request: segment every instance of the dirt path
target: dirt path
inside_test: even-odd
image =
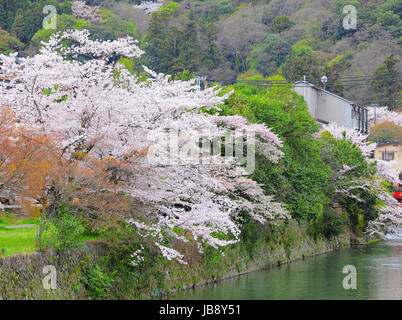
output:
[[[10,229],[16,229],[21,228],[32,227],[36,225],[34,224],[22,224],[20,225],[15,225],[9,226],[5,226],[5,228]]]

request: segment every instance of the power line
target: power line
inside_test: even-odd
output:
[[[393,75],[398,75],[402,73],[397,72],[395,73],[388,73],[374,74],[358,76],[347,76],[336,78],[331,78],[327,80],[333,79],[331,80],[344,79],[356,79],[371,78],[375,78],[381,76],[387,76],[389,77]]]
[[[341,78],[333,79],[333,83],[327,85],[336,85],[340,84],[342,85],[346,84],[350,84],[362,82],[368,82],[374,80],[388,80],[391,82],[396,82],[402,79],[402,75],[398,75],[397,77],[390,77],[388,76],[384,77],[372,78],[350,79],[346,80]],[[293,83],[298,81],[274,80],[276,81],[264,80],[240,80],[236,83],[243,84],[285,84],[294,85]],[[321,79],[311,80],[306,80],[306,82],[308,82],[312,84],[321,84]],[[331,79],[328,80],[331,81]]]
[[[366,81],[381,80],[394,80],[398,79],[402,77],[402,75],[397,75],[399,76],[393,77],[387,76],[371,78],[367,78],[355,79],[345,80],[340,78],[332,80],[335,82],[349,83]],[[312,80],[309,82],[319,82],[316,80]]]
[[[383,99],[378,99],[372,98],[374,99],[371,99],[359,101],[361,103],[367,103],[374,104],[378,103],[393,102],[397,102],[402,101],[402,99],[387,99],[381,100]]]
[[[248,85],[262,87],[285,87],[292,88],[296,86],[299,87],[305,87],[307,88],[311,86],[307,84],[303,84],[281,83],[271,83],[257,82],[253,82],[249,81],[251,82],[238,83],[244,85]],[[368,82],[358,82],[356,83],[341,83],[327,84],[327,87],[350,87],[365,86],[369,86],[372,84]],[[402,82],[402,78],[398,79],[395,79],[389,82],[395,83],[399,83]]]
[[[393,81],[398,80],[402,75],[402,73],[384,73],[380,74],[375,74],[359,76],[347,76],[335,78],[328,78],[328,81],[341,82],[346,83],[368,81],[384,79],[388,79]],[[289,85],[293,82],[304,81],[299,79],[297,80],[250,80],[245,79],[241,80],[237,80],[236,83],[243,84],[252,84],[256,83],[261,84],[282,84]],[[213,82],[228,83],[232,84],[236,81],[230,80],[207,79],[207,81]],[[312,84],[317,83],[321,83],[321,78],[315,78],[311,79],[307,79],[306,81],[312,83]],[[397,76],[395,80],[395,76]]]

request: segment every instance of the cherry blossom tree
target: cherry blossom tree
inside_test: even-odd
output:
[[[384,181],[381,176],[377,178],[374,184],[378,197],[383,203],[380,209],[381,212],[376,220],[370,221],[367,230],[366,230],[368,234],[380,237],[384,239],[389,235],[397,235],[401,236],[402,216],[402,208],[396,199],[392,197],[388,190],[384,186]]]
[[[81,19],[90,22],[102,22],[102,19],[100,13],[100,7],[98,6],[88,6],[85,1],[75,1],[71,3],[71,9],[73,14],[77,19]]]
[[[165,257],[185,262],[183,256],[169,245],[171,238],[198,241],[200,250],[202,242],[217,248],[236,242],[240,233],[240,224],[245,214],[263,223],[269,220],[288,218],[286,210],[271,197],[264,194],[261,187],[248,178],[243,163],[238,161],[237,153],[224,157],[219,153],[205,152],[205,144],[200,144],[200,139],[215,142],[229,136],[235,140],[232,128],[240,130],[247,136],[255,136],[257,146],[273,163],[283,156],[281,140],[264,125],[249,124],[242,117],[229,117],[220,119],[206,112],[222,103],[229,95],[220,95],[216,88],[201,89],[192,81],[172,81],[168,75],[158,74],[144,67],[149,76],[144,82],[115,62],[121,56],[136,58],[142,55],[136,40],[129,37],[113,41],[91,41],[87,31],[69,31],[53,35],[41,49],[40,53],[32,57],[18,58],[16,54],[0,57],[6,75],[11,79],[9,83],[0,85],[0,100],[2,104],[11,106],[21,124],[35,128],[44,134],[53,137],[60,149],[60,156],[70,162],[88,159],[107,162],[104,167],[110,175],[108,179],[115,182],[115,191],[124,193],[147,208],[146,214],[139,216],[135,214],[126,218],[134,231],[153,241]],[[246,143],[247,147],[255,145],[253,140]],[[135,257],[139,259],[140,253],[136,252]],[[167,148],[164,142],[169,137]]]
[[[346,128],[339,126],[334,122],[330,122],[329,124],[323,126],[319,132],[318,132],[317,136],[320,136],[324,131],[328,131],[336,140],[346,139],[350,141],[359,147],[363,155],[368,158],[373,151],[374,151],[376,147],[376,143],[367,142],[368,134],[364,134],[352,128]]]
[[[380,123],[386,121],[394,122],[397,126],[402,126],[402,113],[394,112],[396,111],[391,111],[386,107],[371,107],[373,108],[369,108],[368,117],[369,122],[373,124],[376,122],[376,123]]]
[[[159,0],[155,1],[141,1],[141,3],[137,5],[134,5],[134,8],[142,9],[143,10],[147,13],[150,14],[155,11],[159,10],[162,6],[163,5],[163,1],[162,0]]]
[[[370,221],[367,230],[367,234],[379,236],[385,238],[387,234],[398,233],[400,234],[402,221],[402,208],[392,196],[387,188],[387,183],[400,183],[399,176],[399,172],[392,167],[392,162],[372,159],[369,156],[375,148],[377,144],[367,141],[367,135],[364,135],[353,129],[347,129],[339,126],[334,123],[330,123],[322,128],[319,134],[325,131],[330,132],[335,139],[347,139],[359,147],[367,162],[376,165],[377,173],[370,179],[360,179],[353,181],[345,179],[348,173],[352,171],[353,167],[344,166],[344,168],[337,173],[333,179],[342,183],[337,183],[338,187],[335,191],[345,196],[350,197],[358,201],[364,201],[354,195],[353,190],[358,189],[363,189],[370,192],[375,192],[382,203],[379,209],[380,214],[376,220]],[[379,113],[385,116],[389,116],[390,112],[384,110]]]

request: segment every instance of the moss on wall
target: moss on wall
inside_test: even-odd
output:
[[[197,287],[220,280],[282,264],[329,252],[342,247],[350,247],[349,232],[345,230],[342,234],[329,240],[324,238],[314,239],[307,234],[299,225],[296,221],[291,221],[288,225],[277,230],[272,234],[267,234],[266,237],[260,237],[258,243],[255,244],[254,251],[250,254],[244,244],[240,243],[225,248],[223,257],[217,251],[206,252],[203,257],[202,263],[198,265],[183,265],[175,264],[164,271],[166,275],[165,281],[160,291],[159,295],[168,295],[180,290]]]
[[[84,247],[70,251],[60,252],[51,251],[47,252],[37,252],[26,255],[17,255],[5,258],[0,258],[0,299],[86,299],[85,289],[81,283],[81,261],[87,259],[93,261],[106,254],[106,246],[101,243],[89,243]],[[46,274],[43,273],[43,268],[48,265],[52,265],[56,268],[57,274],[57,289],[44,290],[42,282]]]

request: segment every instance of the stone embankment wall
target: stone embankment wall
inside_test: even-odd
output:
[[[225,257],[215,253],[212,260],[210,255],[193,264],[184,265],[172,264],[161,265],[159,270],[165,275],[163,287],[159,292],[159,298],[183,290],[200,286],[223,279],[306,258],[332,251],[350,245],[350,238],[347,232],[331,240],[319,239],[314,240],[303,231],[296,222],[291,222],[283,234],[275,239],[270,239],[257,243],[252,254],[248,253],[245,248],[240,245],[234,246],[225,251]],[[83,260],[87,265],[94,263],[107,255],[107,248],[105,244],[97,242],[92,242],[85,247],[65,252],[39,252],[27,255],[18,255],[0,259],[0,299],[89,299],[82,281],[83,270]],[[57,273],[57,289],[44,289],[43,280],[47,274],[43,273],[43,268],[49,265],[54,266]],[[148,286],[143,288],[140,293],[133,296],[122,296],[129,299],[149,299],[157,283],[150,279]],[[123,281],[124,285],[130,285]],[[119,292],[119,288],[114,288]]]
[[[106,246],[102,243],[88,243],[85,247],[58,253],[53,251],[45,252],[37,252],[27,255],[16,255],[5,258],[0,258],[0,299],[86,299],[85,290],[81,280],[82,272],[81,264],[83,260],[90,264],[106,254]],[[50,265],[55,267],[56,273],[56,289],[45,289],[43,285],[43,280],[51,272],[43,268]]]

